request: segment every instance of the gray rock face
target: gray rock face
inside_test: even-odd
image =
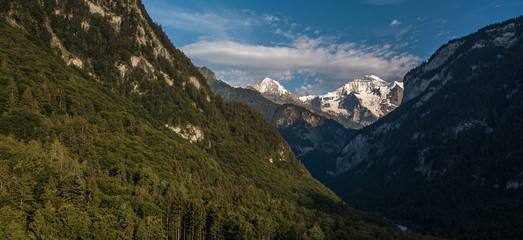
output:
[[[443,46],[426,62],[421,66],[410,71],[404,78],[405,90],[403,102],[406,102],[423,94],[421,104],[425,101],[456,75],[455,68],[448,68],[457,62],[461,61],[472,52],[476,52],[479,50],[492,48],[507,49],[514,45],[521,36],[516,29],[520,26],[515,23],[509,24],[482,31],[481,34],[483,35],[481,39],[472,39],[468,40],[462,39],[453,40]],[[481,69],[487,67],[479,61],[477,65],[470,63],[468,67],[470,71],[469,76],[460,76],[458,80],[463,80],[474,76],[475,73],[481,72]]]
[[[329,186],[349,203],[366,210],[379,212],[390,218],[412,222],[429,231],[435,229],[452,234],[445,222],[449,219],[461,219],[454,224],[461,226],[461,235],[456,238],[466,238],[467,234],[476,234],[474,229],[487,228],[493,217],[500,216],[496,221],[503,221],[499,230],[501,238],[511,238],[503,233],[505,224],[510,225],[523,219],[506,206],[513,204],[519,208],[523,207],[520,200],[523,196],[519,183],[523,183],[523,137],[523,95],[520,89],[523,81],[523,16],[503,23],[486,27],[471,35],[451,41],[443,46],[426,62],[408,72],[404,78],[404,97],[401,101],[397,90],[391,89],[389,101],[395,104],[402,102],[400,107],[370,126],[364,128],[344,146],[337,159],[336,176]],[[485,206],[498,208],[499,212],[492,215],[475,213],[488,211]],[[488,225],[467,230],[471,221]],[[344,106],[355,107],[354,100],[349,97]],[[458,215],[464,209],[469,210],[470,216]],[[484,216],[482,220],[477,219],[471,216]],[[505,193],[516,189],[520,192]]]

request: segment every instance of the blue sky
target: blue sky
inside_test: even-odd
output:
[[[160,24],[176,47],[182,49],[197,66],[209,66],[222,79],[235,86],[253,85],[268,77],[278,80],[289,90],[300,95],[321,94],[334,89],[353,79],[372,74],[378,76],[387,81],[401,80],[407,71],[429,57],[438,47],[454,38],[464,36],[490,24],[503,21],[523,14],[523,1],[519,0],[421,0],[326,0],[322,1],[302,0],[271,0],[259,1],[225,0],[218,1],[212,0],[142,0],[150,15],[156,23]]]

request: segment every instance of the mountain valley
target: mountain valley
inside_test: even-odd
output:
[[[137,0],[83,1],[46,0],[42,1],[3,1],[0,5],[0,162],[0,239],[336,239],[359,238],[394,239],[401,238],[418,239],[422,236],[412,231],[403,232],[392,224],[368,216],[353,209],[317,181],[295,157],[289,146],[261,114],[238,102],[226,102],[214,94],[199,71],[181,51],[175,48],[159,26],[152,21],[141,2]]]
[[[303,2],[278,2],[278,9],[270,2],[153,1],[131,0],[1,0],[0,4],[0,239],[298,239],[303,240],[348,239],[523,239],[523,20],[523,16],[492,24],[461,38],[449,38],[457,32],[433,32],[460,22],[433,9],[434,16],[416,19],[410,1],[370,1],[337,3],[342,16],[325,4]],[[423,34],[429,34],[439,46],[442,34],[447,42],[423,62],[416,48],[431,49]],[[343,85],[322,95],[297,96],[275,79],[301,93],[316,93],[315,84]],[[519,6],[516,1],[494,3],[492,14],[508,10],[506,5]],[[260,83],[245,87],[234,87],[219,79],[211,69],[194,65],[209,66],[230,83]],[[372,21],[357,20],[352,26],[356,12],[372,16]],[[479,26],[471,15],[483,13],[468,2],[472,14],[465,16]],[[305,15],[315,26],[294,17],[294,11]],[[331,22],[321,26],[322,19],[343,20],[344,26]],[[356,34],[369,26],[373,33]],[[463,5],[458,0],[449,13]]]

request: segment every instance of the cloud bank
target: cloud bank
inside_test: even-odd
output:
[[[167,6],[169,7],[150,9],[156,20],[166,27],[181,30],[181,33],[195,34],[198,38],[179,48],[187,54],[196,65],[208,67],[216,72],[217,76],[234,86],[254,85],[266,77],[270,77],[279,81],[290,90],[300,94],[323,93],[338,87],[350,80],[371,74],[379,76],[388,81],[401,80],[405,73],[420,62],[419,57],[399,51],[399,45],[384,44],[380,45],[358,44],[351,42],[345,42],[338,37],[321,34],[320,30],[309,26],[302,26],[287,17],[275,13],[269,14],[265,13],[261,14],[249,9],[238,11],[223,9],[219,12],[213,8],[196,11]],[[397,32],[395,37],[399,38],[408,31],[408,27],[400,28],[401,22],[394,18],[389,26]],[[391,4],[403,0],[369,0],[371,4]],[[253,33],[263,36],[252,36]],[[409,44],[401,40],[401,44]]]
[[[370,74],[377,75],[387,80],[401,80],[405,73],[420,62],[420,58],[411,54],[394,52],[392,45],[369,46],[352,43],[338,43],[322,37],[312,38],[305,36],[299,36],[290,45],[282,46],[270,46],[246,44],[228,40],[214,41],[201,41],[187,45],[181,48],[192,60],[201,65],[206,65],[216,69],[222,69],[217,73],[222,76],[228,76],[229,83],[238,86],[243,86],[256,83],[265,77],[270,77],[282,81],[298,78],[303,78],[303,84],[295,90],[302,93],[312,93],[312,89],[318,89],[319,93],[325,89],[332,89],[350,80]]]

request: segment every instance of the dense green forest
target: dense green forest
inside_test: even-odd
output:
[[[184,54],[173,46],[158,26],[152,22],[139,1],[105,1],[46,0],[42,1],[0,1],[0,165],[0,239],[335,239],[410,239],[423,237],[411,231],[403,232],[391,224],[368,217],[350,208],[328,189],[315,180],[295,158],[288,145],[262,116],[244,104],[234,102],[228,103],[213,94],[203,77]]]

